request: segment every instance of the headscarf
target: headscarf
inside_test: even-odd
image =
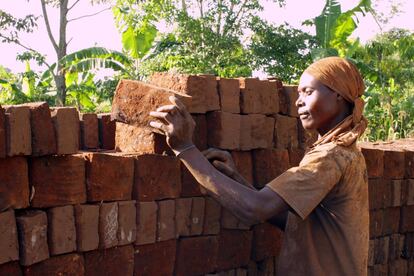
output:
[[[367,126],[367,119],[362,115],[364,106],[364,102],[361,97],[365,88],[363,80],[358,70],[354,64],[344,58],[336,57],[328,57],[319,60],[309,66],[304,72],[311,75],[320,81],[326,86],[336,92],[349,102],[353,104],[353,110],[352,114],[346,118],[335,127],[320,138],[313,144],[314,146],[327,143],[332,141],[339,145],[348,146],[354,143],[363,133]]]

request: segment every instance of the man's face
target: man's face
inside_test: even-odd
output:
[[[301,122],[304,128],[309,130],[314,129],[318,131],[322,135],[331,129],[335,125],[332,125],[340,111],[338,100],[338,94],[333,91],[324,85],[310,74],[305,73],[300,77],[300,82],[298,87],[299,97],[296,103]]]

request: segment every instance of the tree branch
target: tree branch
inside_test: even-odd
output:
[[[45,0],[40,0],[41,2],[43,17],[46,25],[47,31],[49,38],[50,39],[55,50],[57,53],[59,50],[59,48],[54,37],[53,36],[50,25],[46,8],[46,5]]]
[[[76,2],[72,4],[68,9],[69,12],[73,7],[77,5],[80,0],[76,0],[78,1],[74,1]]]
[[[81,16],[76,18],[70,19],[67,21],[70,22],[75,21],[83,18],[90,17],[97,15],[103,12],[111,9],[111,7],[107,7],[109,8],[106,8],[98,12],[91,14]]]

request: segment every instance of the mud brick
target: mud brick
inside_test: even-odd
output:
[[[17,235],[17,231],[15,215],[13,209],[5,212],[0,213],[0,234],[1,232],[0,239],[0,265],[7,262],[14,261],[19,259],[18,240]]]
[[[132,190],[134,174],[134,161],[132,157],[124,156],[119,154],[99,153],[86,153],[84,155],[86,163],[86,174],[87,198],[89,202],[120,200],[130,200],[132,195]]]
[[[220,97],[218,91],[218,83],[217,78],[215,75],[209,74],[202,74],[197,76],[200,78],[204,78],[206,83],[206,85],[204,89],[204,96],[206,108],[206,111],[215,111],[220,110]]]
[[[240,113],[245,114],[260,113],[262,109],[261,98],[261,84],[259,78],[239,78],[240,92]]]
[[[173,154],[166,142],[165,136],[154,132],[148,128],[144,128],[126,124],[118,122],[116,122],[115,147],[115,151],[128,152],[132,152],[142,154],[153,154],[151,153],[161,154],[166,153],[170,155],[174,155]]]
[[[370,239],[369,242],[368,260],[368,266],[370,267],[374,265],[374,261],[375,247],[375,241],[374,239]]]
[[[204,218],[203,235],[214,235],[219,233],[220,231],[221,206],[217,201],[210,197],[205,197],[205,211]]]
[[[268,115],[273,114],[275,114],[279,112],[279,96],[277,84],[273,82],[266,80],[261,80],[260,83],[261,89],[260,93],[261,99],[261,109],[260,113]]]
[[[405,178],[414,178],[414,149],[405,149]]]
[[[407,205],[414,205],[414,179],[407,179],[402,181],[402,204]]]
[[[176,212],[175,217],[176,235],[177,237],[182,236],[189,236],[190,234],[191,216],[192,202],[192,198],[179,198],[175,200]]]
[[[100,148],[103,149],[111,150],[115,148],[115,138],[116,122],[111,120],[111,115],[112,114],[109,113],[105,114],[98,114],[98,121]]]
[[[407,260],[401,259],[397,260],[395,260],[389,263],[388,266],[388,275],[390,276],[394,276],[407,275],[407,273],[408,265]]]
[[[72,204],[67,206],[51,208],[47,210],[48,222],[48,236],[49,250],[51,255],[57,255],[72,252],[76,250],[76,233],[74,211]]]
[[[6,138],[6,122],[5,111],[0,105],[0,158],[4,158],[6,156],[7,150],[7,146],[6,148],[7,143]]]
[[[254,183],[257,188],[261,188],[265,186],[269,182],[284,172],[289,168],[289,160],[288,151],[284,149],[262,149],[260,150],[254,150],[253,153],[254,177],[255,181]]]
[[[136,201],[119,201],[118,204],[118,231],[117,235],[118,239],[118,245],[124,245],[133,243],[136,239],[136,224],[137,226],[136,219]]]
[[[186,275],[197,275],[204,274],[215,271],[216,267],[218,251],[218,240],[216,236],[201,236],[199,237],[194,237],[184,238],[179,240],[177,246],[177,251],[175,268],[175,272],[177,276]]]
[[[268,148],[272,148],[273,144],[274,129],[275,123],[274,118],[268,117],[264,115],[258,114],[251,114],[247,116],[249,116],[251,121],[251,142],[252,148],[261,148],[263,149]]]
[[[201,151],[205,150],[208,148],[207,141],[207,122],[206,115],[202,114],[193,114],[192,117],[195,123],[196,123],[193,135],[193,141],[197,148]]]
[[[207,123],[208,135],[207,139],[209,147],[215,147],[223,149],[238,149],[240,146],[241,119],[241,115],[224,112],[212,112],[207,114]]]
[[[42,261],[49,258],[49,251],[47,239],[47,216],[45,212],[41,211],[29,211],[21,215],[16,217],[19,240],[19,249],[20,255],[19,257],[21,265],[28,266]]]
[[[83,113],[85,114],[80,114],[80,119],[81,141],[81,148],[85,150],[94,149],[100,148],[99,147],[99,133],[98,118],[96,114],[92,113]]]
[[[106,275],[119,275],[132,276],[134,271],[134,249],[132,245],[127,245],[125,246],[116,247],[104,250],[91,251],[84,253],[85,275],[97,276]]]
[[[87,251],[98,249],[99,243],[99,207],[98,205],[75,205],[74,208],[75,214],[76,228],[77,246],[77,250],[82,252]]]
[[[153,243],[155,243],[156,239],[157,225],[157,218],[158,206],[156,202],[137,202],[137,234],[135,244],[138,245]]]
[[[298,109],[296,106],[296,102],[299,96],[298,91],[298,87],[294,85],[284,85],[282,90],[282,94],[284,94],[285,98],[287,101],[286,103],[288,107],[287,114],[288,115],[292,117],[299,117],[298,113]]]
[[[389,237],[387,236],[385,237],[383,237],[375,239],[374,261],[375,264],[385,264],[388,262],[389,242]]]
[[[396,179],[402,179],[404,178],[405,170],[404,163],[405,165],[405,155],[403,150],[399,150],[399,149],[394,148],[392,149],[385,149],[384,152],[384,176],[385,178]]]
[[[193,198],[192,199],[192,206],[190,218],[190,235],[201,235],[203,231],[204,222],[205,208],[205,199],[202,197],[195,197]]]
[[[237,170],[250,184],[253,184],[253,170],[252,155],[250,151],[231,151],[231,156],[233,160]]]
[[[181,197],[187,197],[202,196],[203,194],[203,189],[201,186],[185,166],[184,164],[181,164],[181,185],[182,183]]]
[[[289,161],[290,167],[294,167],[299,166],[299,165],[305,154],[305,152],[303,149],[299,148],[293,149],[293,148],[288,150],[289,156]]]
[[[400,231],[401,233],[410,232],[414,232],[414,205],[410,205],[412,206],[405,206],[401,207],[400,227]]]
[[[51,115],[55,133],[56,137],[57,147],[57,154],[72,154],[77,152],[80,147],[79,143],[80,139],[79,135],[80,131],[80,127],[79,116],[77,109],[73,107],[56,107],[51,110]]]
[[[30,115],[30,110],[28,106],[20,105],[16,105],[14,106],[5,106],[6,129],[7,153],[8,156],[23,155],[29,155],[32,153],[31,138]]]
[[[392,180],[391,184],[392,186],[391,191],[392,189],[391,196],[391,207],[398,207],[402,205],[402,187],[404,184],[403,180]],[[414,198],[414,193],[413,196]]]
[[[401,257],[403,248],[404,246],[404,239],[402,238],[403,236],[399,234],[394,234],[390,236],[389,245],[389,255],[388,253],[389,261],[400,259],[399,258]]]
[[[414,233],[412,232],[410,233],[406,233],[405,236],[403,250],[402,257],[405,259],[414,260]]]
[[[250,114],[246,115],[241,115],[240,118],[240,136],[239,149],[244,151],[248,151],[252,149],[253,149],[252,136],[252,123],[253,121],[251,117],[249,116]]]
[[[250,258],[251,249],[252,241],[252,231],[230,230],[222,230],[219,236],[219,251],[217,261],[217,270],[223,270],[240,267],[248,265]]]
[[[267,258],[277,256],[279,255],[281,249],[283,238],[283,232],[276,227],[268,223],[264,223],[253,226],[252,253],[251,258],[256,261],[261,261]]]
[[[176,257],[177,240],[170,240],[169,241],[159,242],[152,244],[136,246],[135,249],[134,262],[135,268],[134,275],[147,276],[159,275],[160,276],[168,276],[174,274],[174,268]]]
[[[275,147],[280,149],[289,148],[298,148],[298,136],[297,119],[292,117],[277,114],[275,117],[275,129],[274,131]]]
[[[157,241],[164,241],[176,238],[175,229],[175,200],[164,200],[158,202],[158,211],[157,218],[158,216],[157,227]]]
[[[29,207],[29,191],[28,168],[26,158],[22,157],[10,157],[12,158],[0,159],[0,212],[9,208],[19,209]]]
[[[369,233],[370,238],[373,238],[381,236],[382,232],[383,224],[383,211],[381,210],[372,210],[374,211],[370,211],[370,217],[369,215],[370,223],[370,235]]]
[[[3,264],[0,265],[0,275],[15,276],[23,276],[22,271],[18,261],[13,261],[15,262],[10,262]]]
[[[376,264],[378,265],[374,265],[373,270],[373,274],[371,275],[378,276],[388,276],[388,265],[386,264]]]
[[[82,255],[73,253],[60,256],[55,256],[48,259],[40,263],[35,264],[31,266],[24,268],[24,275],[30,276],[43,275],[54,275],[81,276],[85,274],[84,265],[84,259]]]
[[[398,207],[394,207],[392,208],[387,208],[383,210],[383,225],[382,234],[385,235],[390,235],[396,233],[398,233],[399,228],[400,216],[400,208]]]
[[[30,112],[31,135],[32,149],[32,155],[37,156],[47,155],[56,153],[57,147],[55,134],[50,112],[49,105],[45,102],[41,102],[37,103],[29,103],[24,105],[29,106]]]
[[[108,248],[113,247],[118,245],[118,240],[117,236],[118,230],[118,202],[113,202],[109,203],[104,203],[100,204],[99,223],[99,248]]]
[[[362,153],[364,156],[366,164],[368,175],[368,177],[373,178],[375,178],[382,177],[384,172],[384,151],[378,148],[373,147],[371,144],[367,143],[360,143],[359,145]]]
[[[78,204],[86,202],[85,168],[85,162],[81,155],[68,155],[64,156],[48,156],[31,159],[29,165],[31,184],[35,188],[35,193],[31,202],[31,206],[37,208],[43,208],[68,205],[71,204]]]
[[[237,79],[221,78],[220,78],[218,82],[218,90],[220,98],[221,110],[221,111],[226,112],[233,113],[237,114],[240,113],[240,91],[239,82]]]
[[[369,179],[368,183],[369,185],[369,189],[370,209],[375,209],[384,208],[388,207],[392,205],[392,190],[393,186],[391,180],[387,179],[377,178],[373,178],[375,179]]]
[[[136,156],[134,160],[134,182],[132,194],[133,199],[140,201],[150,201],[164,199],[179,198],[181,191],[181,181],[180,162],[178,158],[172,156],[154,155],[147,154]]]

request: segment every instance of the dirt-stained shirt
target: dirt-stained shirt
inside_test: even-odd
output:
[[[289,212],[285,231],[283,245],[279,260],[277,275],[319,275],[349,275],[358,276],[367,275],[367,266],[369,239],[369,216],[367,172],[363,156],[354,144],[348,147],[339,146],[331,142],[326,144],[319,145],[309,151],[305,156],[298,167],[293,167],[266,185],[277,193],[293,210]]]

